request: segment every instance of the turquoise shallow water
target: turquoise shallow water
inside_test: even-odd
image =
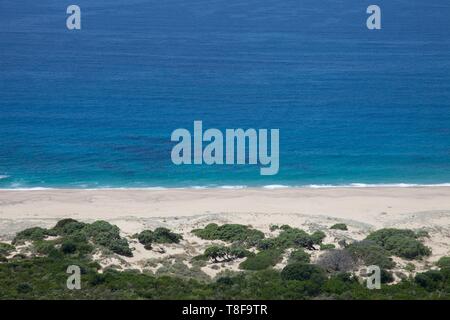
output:
[[[415,1],[377,1],[382,10],[382,31],[368,31],[365,26],[367,1],[255,1],[154,1],[76,1],[82,10],[82,31],[71,32],[65,29],[65,6],[56,0],[28,1],[4,0],[0,12],[0,188],[72,187],[83,188],[120,187],[262,186],[273,185],[301,186],[310,185],[391,184],[441,184],[450,182],[450,6],[447,0]],[[170,158],[170,133],[177,128],[192,128],[194,120],[202,120],[205,128],[280,128],[280,172],[274,176],[260,176],[258,166],[174,166]]]

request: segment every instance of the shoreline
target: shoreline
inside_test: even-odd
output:
[[[165,227],[183,235],[186,245],[197,254],[202,252],[206,242],[194,236],[191,231],[211,223],[223,224],[227,223],[248,225],[269,235],[272,225],[287,225],[311,232],[322,230],[329,234],[325,243],[333,243],[342,238],[349,241],[362,240],[372,231],[383,228],[409,229],[426,231],[429,235],[424,244],[432,249],[432,254],[417,267],[421,270],[430,266],[441,257],[450,255],[450,187],[425,187],[393,188],[379,187],[377,188],[325,188],[319,189],[305,188],[269,189],[256,188],[234,189],[102,190],[61,189],[57,190],[38,190],[28,191],[0,190],[0,241],[11,241],[17,232],[30,227],[38,227],[52,228],[60,219],[69,218],[90,223],[101,219],[120,227],[122,235],[131,239],[132,235],[146,229],[153,230],[158,227]],[[184,252],[181,247],[175,246],[163,255],[141,249],[135,251],[135,257],[126,259],[132,268],[141,266],[142,261],[151,258],[168,258]],[[336,223],[345,223],[349,229],[343,233],[330,231],[329,227]],[[207,273],[212,276],[219,271],[206,268]]]
[[[184,217],[211,214],[218,214],[224,217],[228,214],[265,214],[269,215],[290,214],[329,217],[359,221],[379,226],[389,223],[394,217],[416,213],[421,216],[427,212],[449,212],[448,222],[450,226],[450,187],[415,187],[401,188],[393,187],[353,188],[291,188],[269,189],[257,188],[235,189],[173,189],[159,190],[137,189],[98,189],[94,190],[74,189],[18,190],[0,190],[0,220],[11,219],[55,219],[67,217],[78,219],[103,219],[107,220],[129,218],[140,219],[162,217]]]
[[[423,184],[417,183],[382,183],[378,184],[364,183],[352,183],[348,184],[337,185],[329,184],[320,184],[298,185],[288,185],[276,184],[256,186],[248,185],[213,185],[185,186],[159,186],[137,187],[112,187],[108,186],[102,187],[60,187],[22,187],[0,188],[0,191],[31,191],[54,190],[84,190],[88,191],[103,190],[150,190],[148,191],[157,190],[216,190],[225,189],[229,190],[256,189],[270,190],[279,189],[335,189],[374,188],[423,188],[450,187],[450,183]]]

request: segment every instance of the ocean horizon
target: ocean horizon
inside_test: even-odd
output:
[[[383,10],[382,30],[370,31],[366,27],[368,1],[282,1],[214,2],[203,0],[193,2],[173,1],[77,1],[82,10],[82,30],[68,31],[65,25],[67,5],[53,0],[43,0],[38,3],[10,1],[0,12],[0,189],[78,188],[83,189],[127,188],[206,188],[363,187],[386,186],[401,187],[450,185],[450,5],[446,0],[433,0],[422,3],[378,1]],[[261,176],[256,165],[174,165],[171,160],[171,133],[178,128],[191,129],[195,120],[202,120],[205,128],[280,129],[280,167],[277,175]]]

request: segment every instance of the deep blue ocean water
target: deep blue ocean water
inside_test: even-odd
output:
[[[1,0],[0,5],[0,188],[71,187],[87,188],[108,187],[149,187],[305,185],[390,184],[437,184],[450,182],[450,4],[449,0],[375,1],[382,8],[382,30],[371,31],[366,28],[366,7],[374,1],[340,0],[226,0],[76,0],[69,2],[58,0],[23,1]],[[174,166],[170,158],[170,133],[177,128],[192,128],[194,120],[202,120],[205,128],[280,128],[280,172],[274,176],[259,176],[259,166]],[[71,4],[80,5],[82,14],[82,29],[77,31],[66,30],[66,7]]]

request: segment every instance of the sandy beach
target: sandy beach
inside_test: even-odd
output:
[[[315,189],[309,188],[271,189],[171,189],[165,190],[131,189],[88,190],[74,189],[22,190],[0,190],[0,221],[4,224],[13,224],[23,221],[50,221],[68,217],[83,220],[104,219],[110,221],[135,221],[151,219],[186,218],[214,215],[222,219],[242,219],[246,221],[248,215],[265,216],[254,220],[253,224],[263,224],[278,223],[285,220],[283,216],[299,215],[298,216],[352,221],[376,228],[400,224],[406,226],[439,226],[445,228],[450,225],[450,187],[431,187],[381,188],[329,188]],[[15,232],[16,227],[9,230],[2,227],[0,234]],[[121,227],[126,231],[134,231],[125,224]]]
[[[165,264],[171,265],[176,261],[187,265],[190,258],[202,253],[212,242],[202,240],[191,233],[192,229],[203,227],[209,223],[235,223],[247,225],[262,231],[269,237],[275,236],[269,226],[285,224],[311,232],[318,230],[326,231],[327,237],[324,242],[336,244],[341,240],[352,241],[362,240],[372,231],[385,227],[404,228],[427,231],[430,236],[425,240],[425,244],[432,249],[432,255],[416,265],[418,271],[428,269],[441,257],[450,254],[450,187],[429,187],[381,188],[324,188],[320,189],[304,188],[280,189],[179,189],[157,190],[134,189],[88,190],[61,189],[33,190],[0,190],[0,239],[4,241],[11,240],[16,232],[33,226],[52,227],[59,219],[72,218],[86,222],[102,219],[119,226],[135,252],[131,258],[98,254],[94,258],[105,267],[112,265],[155,272]],[[153,229],[161,226],[169,228],[183,235],[182,243],[146,250],[131,235],[146,229]],[[200,271],[212,278],[223,270],[238,270],[239,260],[219,266],[208,265]],[[330,226],[336,223],[348,224],[348,231],[330,230]],[[409,262],[397,260],[399,271]],[[322,251],[311,252],[315,259]],[[282,268],[286,259],[277,267]]]

